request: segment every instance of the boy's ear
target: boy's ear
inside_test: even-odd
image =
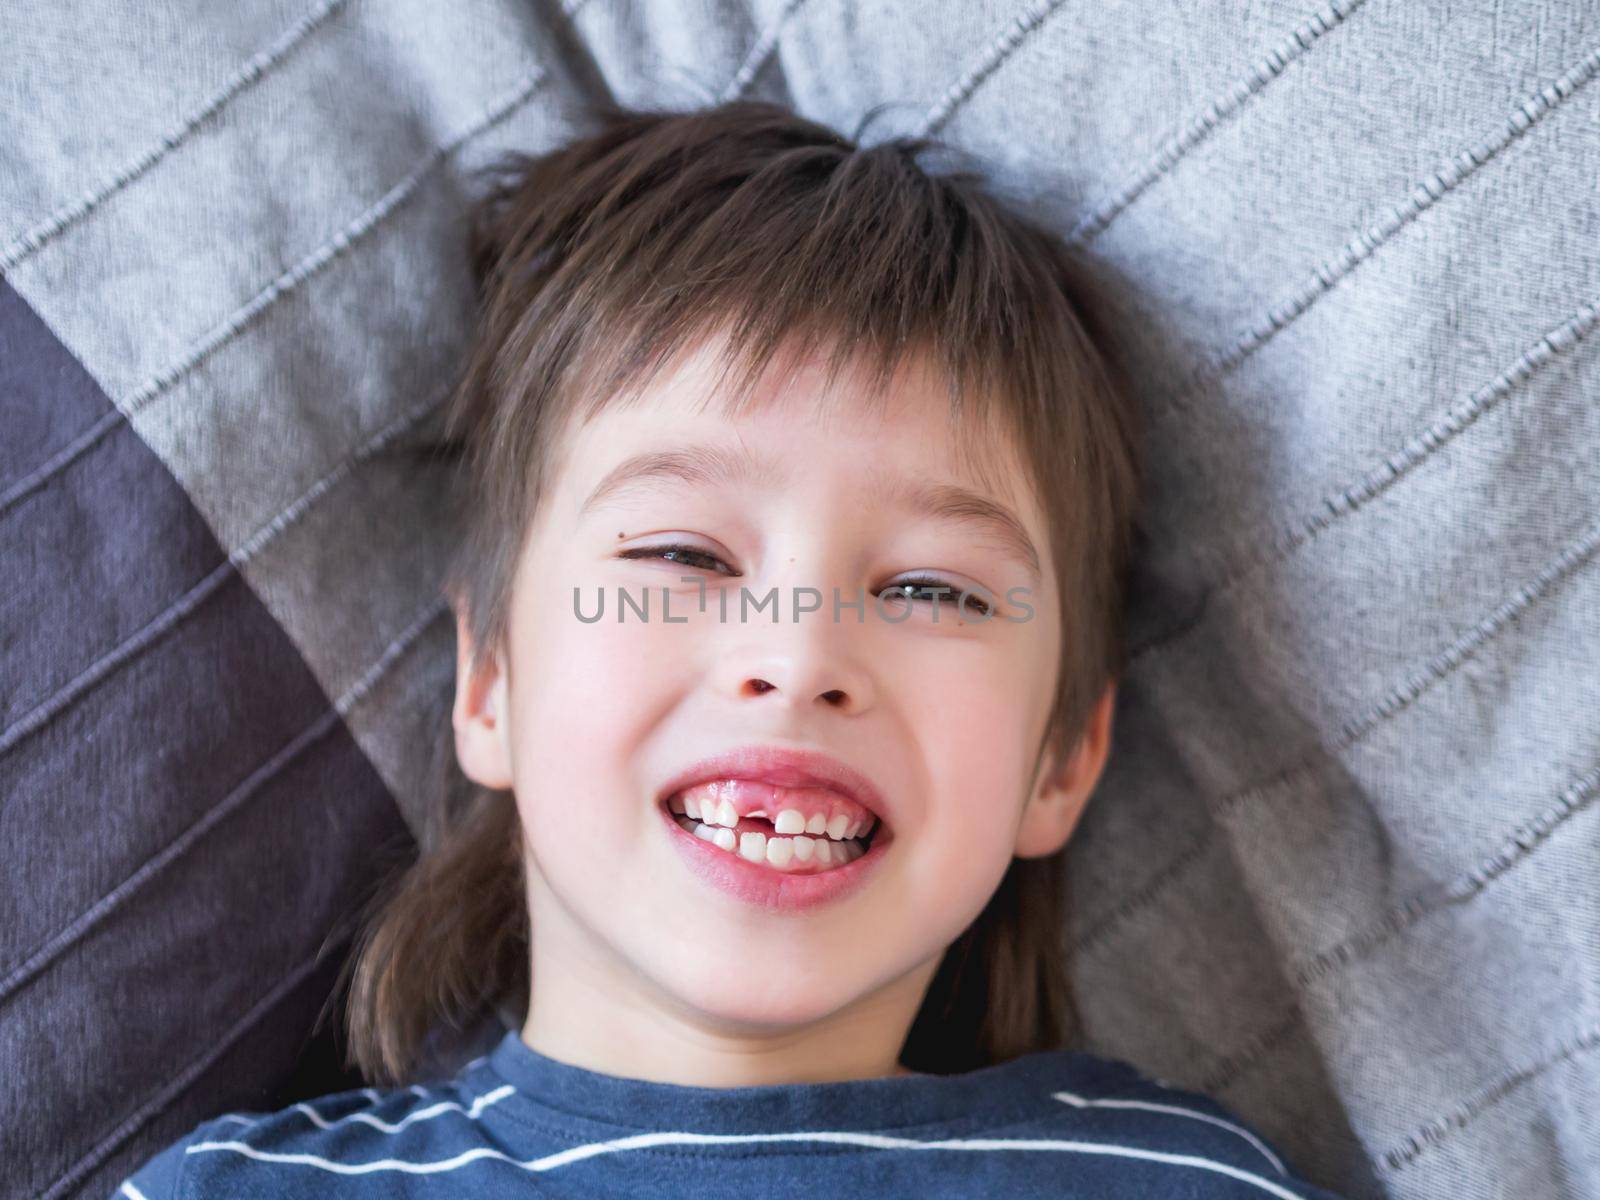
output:
[[[465,776],[482,786],[495,790],[509,790],[513,782],[506,700],[508,677],[503,653],[498,647],[491,658],[477,670],[473,671],[471,634],[464,607],[456,604],[457,636],[456,689],[452,717],[458,761]]]
[[[1108,756],[1117,682],[1112,680],[1093,709],[1084,731],[1072,753],[1060,762],[1054,749],[1047,756],[1037,784],[1024,810],[1018,832],[1015,855],[1024,858],[1045,857],[1061,849],[1069,839],[1101,775]]]

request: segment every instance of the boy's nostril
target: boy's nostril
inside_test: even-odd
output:
[[[841,705],[846,701],[846,697],[845,693],[837,689],[833,689],[823,693],[821,698],[831,705],[837,706]]]
[[[766,681],[758,678],[753,678],[746,685],[754,694],[761,694],[774,689],[773,685]]]

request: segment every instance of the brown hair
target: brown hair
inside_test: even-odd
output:
[[[930,173],[916,161],[924,151],[950,149],[928,138],[897,138],[866,147],[771,103],[736,101],[692,112],[598,109],[599,130],[540,156],[513,154],[494,164],[469,237],[480,302],[474,339],[447,416],[446,435],[461,458],[462,535],[444,587],[470,629],[475,666],[504,641],[515,567],[562,431],[606,404],[635,400],[653,376],[713,333],[726,333],[719,380],[738,370],[727,403],[739,409],[773,354],[791,341],[828,349],[828,382],[849,362],[872,365],[880,394],[907,352],[927,352],[948,381],[951,420],[1009,431],[1044,503],[1061,594],[1063,662],[1044,746],[1071,747],[1105,687],[1122,670],[1124,592],[1140,486],[1137,416],[1123,384],[1097,346],[1081,268],[1059,238],[984,193],[977,171]],[[528,920],[522,888],[521,834],[512,795],[466,784],[457,767],[424,832],[425,852],[393,885],[367,929],[353,973],[347,1020],[352,1058],[373,1079],[400,1080],[414,1067],[429,1030],[460,1025],[494,1006],[515,1014],[528,1003]],[[1066,897],[1063,855],[1014,860],[987,908],[947,951],[900,1056],[907,1067],[937,1074],[963,1070],[1062,1044],[1077,1030],[1062,941]]]

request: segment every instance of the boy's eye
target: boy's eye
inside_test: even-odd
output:
[[[626,559],[658,559],[679,564],[697,570],[706,570],[734,576],[735,571],[714,554],[694,547],[674,544],[628,548],[618,553],[618,557]]]
[[[619,552],[618,557],[631,560],[653,559],[675,563],[694,570],[703,570],[735,577],[739,573],[712,552],[679,543],[628,548]],[[883,589],[879,594],[889,599],[919,600],[957,607],[962,605],[962,589],[944,580],[932,576],[899,580]],[[968,591],[963,608],[981,616],[990,616],[993,607],[978,592]]]
[[[937,601],[942,609],[946,604],[953,608],[960,606],[971,612],[985,616],[990,615],[991,607],[978,592],[967,591],[964,606],[962,600],[963,590],[947,581],[935,578],[916,578],[905,580],[899,580],[883,589],[880,594],[888,599],[903,598],[908,601],[916,600]]]

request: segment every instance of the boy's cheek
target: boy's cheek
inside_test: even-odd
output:
[[[689,680],[691,661],[682,639],[663,637],[655,627],[635,624],[556,627],[530,645],[526,672],[540,694],[535,706],[542,724],[558,742],[568,736],[570,731],[588,727],[612,731],[613,740],[623,740],[644,721],[658,716],[674,690],[682,690]]]
[[[581,625],[568,612],[525,640],[513,685],[528,694],[518,713],[515,759],[519,775],[537,795],[524,796],[519,785],[519,805],[543,804],[545,795],[559,796],[562,809],[543,824],[547,828],[572,826],[573,835],[592,836],[599,814],[580,812],[583,797],[619,796],[642,787],[634,774],[644,748],[695,684],[690,639],[672,636],[677,628],[630,622]]]
[[[646,664],[640,654],[670,655],[690,640],[676,635],[687,627],[678,621],[678,608],[692,609],[692,598],[673,597],[672,622],[663,621],[661,589],[631,588],[632,603],[623,605],[616,585],[603,587],[592,582],[581,586],[568,585],[542,590],[521,614],[528,656],[559,665],[573,673],[584,668],[604,677],[630,665],[636,676]]]
[[[918,742],[917,752],[935,789],[925,808],[927,820],[940,829],[952,831],[951,845],[967,844],[973,853],[1010,855],[1021,808],[1032,782],[1033,750],[1042,733],[1051,695],[1045,680],[1007,669],[992,669],[986,672],[956,671],[899,694],[898,702],[915,706],[900,717]]]

